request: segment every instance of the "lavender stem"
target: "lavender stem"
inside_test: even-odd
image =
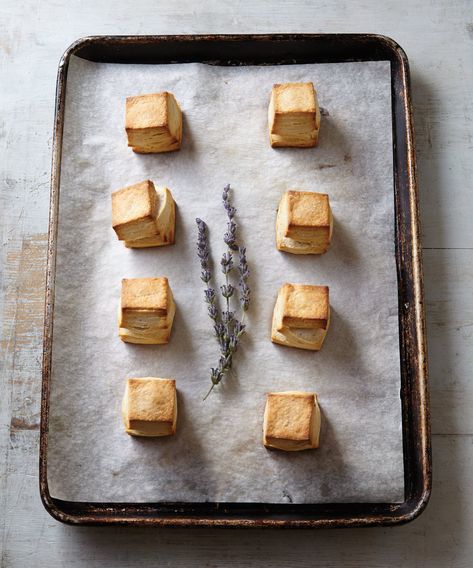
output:
[[[206,395],[204,396],[203,401],[205,401],[208,397],[212,391],[215,385],[216,384],[212,383],[210,388]]]

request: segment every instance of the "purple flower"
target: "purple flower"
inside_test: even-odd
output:
[[[224,298],[228,299],[233,295],[235,288],[230,284],[226,285],[223,285],[220,287],[222,295]]]
[[[238,340],[238,336],[234,334],[231,334],[229,338],[229,348],[233,355],[237,350]]]
[[[233,322],[234,320],[234,312],[225,310],[223,311],[222,312],[222,322],[225,324],[229,324]]]
[[[227,223],[227,231],[224,235],[224,241],[231,250],[236,251],[238,250],[238,246],[236,242],[236,236],[237,226],[235,222],[231,221],[231,222]]]
[[[221,339],[221,353],[226,357],[229,351],[229,338],[225,333],[224,335]]]
[[[243,310],[243,311],[247,311],[249,307],[250,301],[250,290],[246,282],[241,282],[239,286],[240,290],[240,304]]]
[[[237,339],[238,339],[240,335],[244,333],[246,326],[242,323],[238,321],[236,321],[234,327],[234,333]]]
[[[201,280],[206,283],[207,283],[210,281],[211,277],[211,273],[209,269],[203,269],[201,273]]]
[[[213,304],[215,300],[215,291],[214,289],[209,287],[204,291],[206,303]]]
[[[208,306],[208,313],[210,318],[215,321],[218,319],[218,312],[217,307],[213,304],[212,304]]]
[[[225,327],[222,323],[218,323],[214,325],[215,336],[216,334],[217,338],[222,338],[225,332]]]
[[[220,265],[221,263],[222,272],[226,275],[232,270],[234,266],[233,262],[233,258],[230,252],[223,254],[221,260]]]
[[[247,280],[249,276],[249,272],[248,265],[246,257],[246,248],[242,247],[239,247],[238,252],[239,250],[239,264],[238,268],[240,275],[241,280],[245,281]]]
[[[223,205],[227,213],[229,219],[231,223],[236,213],[236,208],[233,207],[230,202],[229,193],[231,188],[229,183],[224,189],[222,195]]]
[[[221,368],[211,368],[211,380],[213,385],[218,385],[222,378],[222,371],[219,369]]]

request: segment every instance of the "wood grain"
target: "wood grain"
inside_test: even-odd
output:
[[[0,229],[3,237],[0,252],[0,328],[2,381],[0,387],[0,566],[7,568],[29,566],[142,566],[314,566],[362,568],[407,567],[471,568],[473,553],[473,450],[470,371],[472,359],[469,335],[472,307],[471,284],[473,236],[472,211],[473,81],[471,66],[473,51],[473,19],[470,0],[386,0],[365,0],[361,3],[291,0],[267,2],[176,1],[150,0],[70,3],[21,1],[0,3],[0,108],[5,109],[0,116]],[[28,426],[36,423],[39,408],[42,311],[31,295],[29,309],[15,292],[28,287],[28,261],[21,262],[21,251],[42,240],[47,230],[48,186],[55,78],[59,56],[72,41],[87,34],[164,33],[254,33],[265,32],[368,32],[388,34],[401,44],[410,58],[412,76],[425,254],[427,307],[434,441],[434,490],[430,505],[417,522],[395,529],[277,532],[90,529],[61,526],[46,514],[39,500],[37,482],[37,429],[15,428],[18,419]],[[19,326],[19,344],[14,341],[17,314],[24,320]],[[10,428],[12,418],[15,432],[11,443]]]

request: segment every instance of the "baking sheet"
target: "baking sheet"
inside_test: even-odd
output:
[[[394,255],[393,185],[390,63],[374,62],[258,67],[219,67],[200,64],[150,65],[97,64],[72,57],[68,77],[61,175],[48,454],[48,482],[52,497],[75,501],[214,501],[282,503],[403,501],[404,493],[396,275]],[[211,247],[216,259],[223,251],[224,216],[220,198],[223,185],[230,182],[251,270],[252,305],[248,315],[249,330],[235,359],[235,376],[227,379],[203,402],[209,383],[209,368],[217,363],[218,350],[204,304],[195,247],[195,216],[203,217],[211,227]],[[143,250],[127,250],[111,230],[110,192],[146,178],[172,189],[178,208],[175,246]],[[122,278],[168,275],[178,307],[170,343],[165,346],[135,346],[122,343],[117,336],[116,312]],[[306,352],[274,345],[269,340],[272,309],[279,286],[285,281],[330,285],[332,323],[321,353]],[[276,251],[274,227],[278,199],[287,188],[328,192],[336,221],[330,251],[324,256],[294,256]],[[291,454],[265,450],[260,440],[266,391],[305,390],[318,392],[323,417],[320,449]],[[179,153],[139,156],[127,148],[124,130],[124,97],[159,90],[173,91],[184,112],[184,141]],[[319,145],[316,149],[271,149],[267,135],[267,107],[272,83],[314,80],[324,112]],[[177,379],[179,410],[177,436],[159,439],[136,439],[125,435],[119,414],[126,376],[163,376]]]

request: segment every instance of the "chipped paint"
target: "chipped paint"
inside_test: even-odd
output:
[[[47,237],[45,233],[24,237],[20,244],[13,242],[8,245],[5,279],[6,290],[4,300],[3,325],[0,341],[0,351],[3,364],[4,380],[10,384],[11,392],[11,408],[10,435],[12,442],[16,431],[37,431],[39,426],[39,395],[37,387],[39,379],[43,329],[43,315]],[[27,444],[32,443],[22,438],[15,443]]]
[[[35,422],[31,423],[23,419],[15,417],[12,417],[10,424],[10,430],[38,430],[40,425],[39,422]]]

